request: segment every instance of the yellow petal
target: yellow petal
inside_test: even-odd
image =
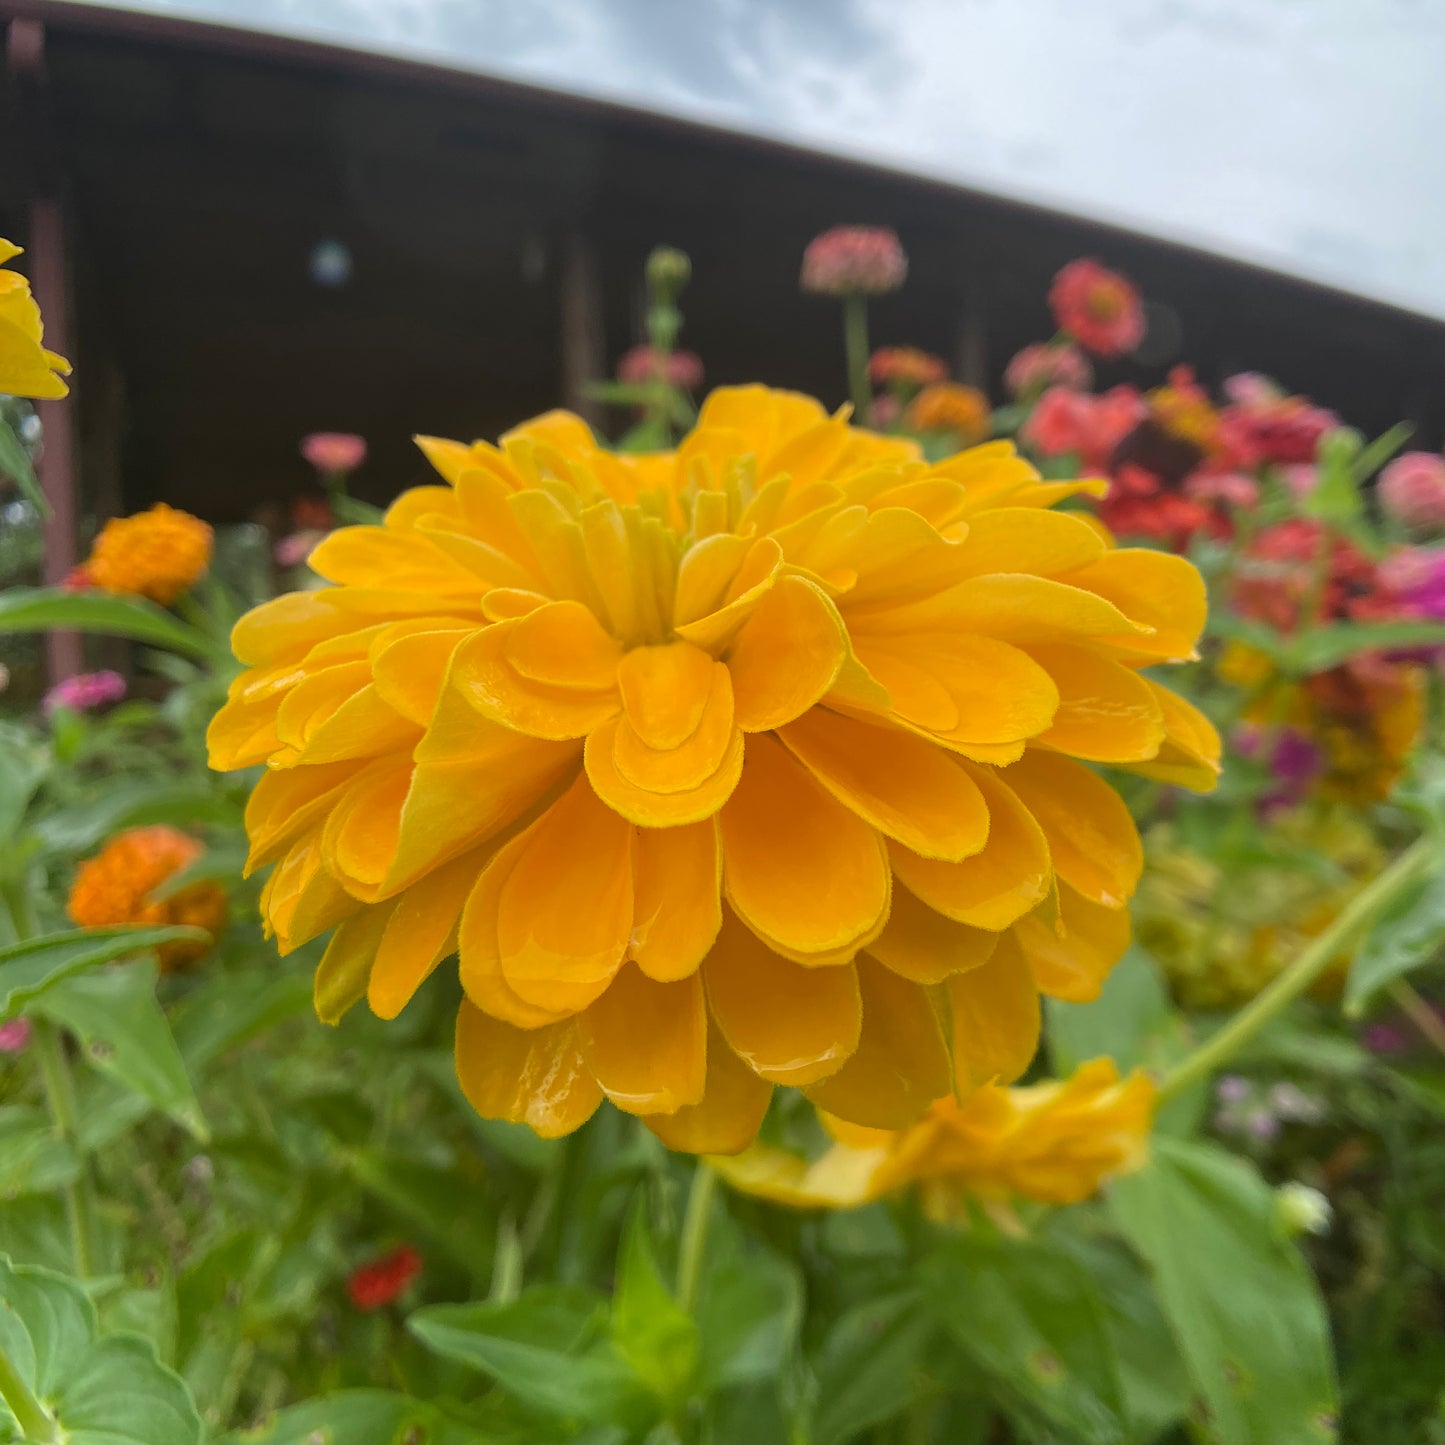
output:
[[[368,1002],[374,1014],[385,1019],[395,1018],[442,959],[455,950],[462,910],[481,873],[484,860],[481,854],[472,852],[431,873],[398,896],[378,948],[368,984]]]
[[[647,747],[661,751],[677,748],[698,730],[712,689],[715,663],[709,654],[684,641],[669,644],[636,648],[620,660],[615,672],[627,720],[639,739]]]
[[[245,876],[279,856],[301,831],[311,828],[328,814],[341,792],[357,775],[357,766],[349,761],[328,765],[269,770],[262,775],[246,804],[245,824],[251,847],[245,869]]]
[[[862,1028],[857,1048],[839,1070],[804,1091],[816,1105],[841,1118],[865,1126],[888,1129],[902,1128],[916,1121],[936,1098],[949,1094],[954,1086],[950,1055],[938,1013],[925,989],[895,974],[864,954],[858,955],[857,968],[863,1011]]]
[[[1165,740],[1154,760],[1133,765],[1129,770],[1162,782],[1171,783],[1198,791],[1211,791],[1217,784],[1220,771],[1221,739],[1212,722],[1188,700],[1146,677],[1145,681],[1161,710],[1166,733]]]
[[[802,715],[832,687],[848,653],[847,633],[835,606],[819,588],[799,577],[784,576],[764,597],[740,630],[726,657],[734,691],[737,722],[746,732],[775,729]]]
[[[459,1009],[456,1042],[456,1064],[459,1083],[470,1104],[484,1117],[525,1124],[544,1139],[568,1135],[587,1121],[600,1105],[603,1093],[585,1065],[578,1042],[576,1021],[570,1020],[526,1031],[490,1017],[463,1000]]]
[[[383,758],[359,776],[332,810],[323,829],[321,843],[323,857],[329,871],[345,885],[375,886],[384,878],[394,862],[402,810],[410,787],[412,767],[407,756]]]
[[[981,793],[963,768],[939,747],[911,734],[850,719],[825,708],[815,708],[777,732],[786,747],[837,800],[881,832],[922,856],[956,861],[980,852],[988,838],[989,816]]]
[[[579,1019],[584,1059],[606,1095],[619,1108],[634,1114],[671,1114],[685,1106],[696,1105],[703,1096],[706,1068],[707,1017],[701,980],[696,974],[676,982],[662,983],[651,980],[634,965],[628,963]]]
[[[675,1113],[646,1116],[643,1122],[671,1149],[682,1152],[714,1154],[736,1154],[752,1142],[766,1114],[773,1086],[748,1069],[733,1053],[714,1024],[709,1024],[706,1046],[706,1076],[703,1097],[699,1104],[679,1108]]]
[[[278,950],[283,956],[360,911],[363,905],[344,890],[323,866],[318,832],[314,830],[299,837],[280,860],[263,890],[261,901],[264,919],[276,937]]]
[[[956,922],[995,931],[1004,929],[1037,905],[1049,892],[1051,873],[1049,850],[1043,831],[1017,795],[990,768],[972,767],[969,772],[988,805],[990,820],[989,837],[983,851],[957,864],[925,859],[895,844],[890,845],[890,860],[900,882],[928,906]]]
[[[1036,739],[1041,744],[1078,757],[1105,762],[1125,762],[1153,758],[1165,738],[1163,711],[1148,683],[1132,671],[1084,645],[1055,644],[1031,647],[1030,653],[1049,673],[1059,690],[1060,703],[1051,726]]]
[[[951,975],[982,965],[989,960],[1000,934],[953,921],[925,905],[904,887],[895,884],[888,923],[881,934],[867,946],[867,952],[905,979],[924,985],[938,984]]]
[[[416,624],[400,624],[397,630],[388,629],[374,646],[370,664],[373,681],[380,697],[404,717],[424,727],[430,722],[453,655],[458,645],[473,634],[475,629],[419,630]]]
[[[1067,513],[1012,506],[982,511],[969,519],[968,530],[958,552],[958,577],[975,576],[991,573],[1025,573],[1041,576],[1053,576],[1079,568],[1099,558],[1106,550],[1102,538],[1081,518]]]
[[[664,750],[659,746],[649,746],[635,727],[629,713],[618,722],[613,742],[613,763],[619,775],[629,784],[652,793],[682,793],[698,788],[717,773],[736,744],[731,683],[727,668],[700,653],[696,654],[706,660],[705,699],[693,731]]]
[[[668,828],[697,822],[715,815],[733,792],[744,769],[744,734],[735,728],[717,771],[694,787],[659,793],[637,785],[621,774],[615,760],[618,733],[623,720],[615,718],[596,727],[587,738],[584,755],[587,775],[598,796],[615,812],[644,828]]]
[[[675,623],[676,634],[715,655],[723,651],[737,636],[742,626],[777,580],[783,565],[781,550],[771,538],[764,537],[754,541],[725,592],[722,605],[695,620]]]
[[[1149,636],[1118,637],[1118,645],[1128,653],[1147,658],[1180,661],[1191,658],[1207,616],[1207,596],[1202,575],[1189,559],[1161,551],[1140,548],[1114,550],[1088,565],[1065,574],[1062,580],[1111,602],[1133,622],[1151,630]]]
[[[1098,997],[1107,975],[1128,947],[1131,935],[1130,920],[1127,908],[1108,909],[1087,899],[1064,883],[1059,890],[1059,927],[1036,913],[1018,922],[1012,930],[1041,993],[1072,1002],[1088,1002]]]
[[[756,1144],[734,1157],[717,1159],[715,1166],[722,1177],[734,1190],[796,1209],[851,1209],[877,1198],[879,1167],[888,1157],[884,1148],[858,1149],[838,1145],[811,1162],[803,1156],[782,1148]]]
[[[392,909],[390,904],[367,908],[344,922],[336,930],[317,968],[313,988],[314,1007],[320,1022],[336,1025],[347,1011],[365,996],[376,951]]]
[[[311,553],[307,564],[318,574],[335,583],[359,586],[378,585],[425,593],[435,598],[459,593],[469,597],[477,593],[477,578],[425,537],[413,532],[400,532],[377,526],[350,526],[331,531]]]
[[[797,1085],[813,1082],[838,1069],[857,1045],[861,1019],[861,1005],[855,969],[851,964],[807,969],[775,954],[729,913],[724,919],[718,940],[703,966],[709,1009],[731,1048],[758,1075],[774,1083]]]
[[[671,829],[639,829],[634,842],[634,918],[628,953],[646,975],[660,982],[676,981],[696,971],[716,939],[721,922],[721,854],[715,821],[710,820]]]
[[[1078,891],[1106,907],[1121,908],[1132,895],[1142,870],[1142,849],[1137,830],[1125,804],[1114,789],[1087,768],[1064,757],[1041,750],[1032,750],[1003,774],[1004,779],[1034,816],[1047,838],[1055,873]]]
[[[952,1051],[959,1094],[994,1081],[1010,1082],[1024,1075],[1037,1050],[1041,1023],[1039,993],[1027,964],[1012,934],[1005,934],[990,959],[982,966],[951,977],[944,985],[952,1007]]]
[[[524,844],[499,894],[497,914],[497,940],[503,972],[512,989],[524,1000],[549,1010],[582,1010],[603,992],[624,960],[632,925],[632,826],[602,804],[582,777],[524,834]]]
[[[862,941],[880,927],[887,913],[890,877],[884,845],[874,829],[834,800],[770,734],[753,734],[742,779],[720,814],[726,893],[734,908],[759,934],[788,950],[819,954],[848,947]]]

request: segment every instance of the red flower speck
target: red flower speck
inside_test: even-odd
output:
[[[378,1310],[395,1301],[421,1273],[423,1264],[421,1254],[410,1245],[401,1245],[380,1258],[354,1269],[347,1279],[347,1292],[356,1309],[368,1312]]]

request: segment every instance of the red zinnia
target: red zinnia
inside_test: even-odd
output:
[[[1064,266],[1056,276],[1048,298],[1058,326],[1082,346],[1102,357],[1111,358],[1133,351],[1143,338],[1145,326],[1143,307],[1139,292],[1126,278],[1091,259],[1079,259]]]
[[[395,1301],[422,1272],[422,1258],[417,1250],[409,1245],[401,1245],[379,1258],[352,1271],[347,1280],[347,1292],[355,1307],[363,1311],[375,1311]]]

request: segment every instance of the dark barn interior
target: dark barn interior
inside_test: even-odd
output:
[[[74,472],[80,517],[169,500],[217,521],[237,521],[307,485],[296,441],[314,429],[360,431],[372,446],[356,490],[379,502],[422,474],[410,434],[488,435],[561,402],[584,407],[584,382],[607,372],[637,336],[641,263],[652,244],[667,241],[693,257],[683,343],[703,356],[710,384],[758,378],[840,401],[844,393],[837,307],[797,290],[798,258],[811,235],[841,220],[892,225],[912,259],[908,287],[873,308],[874,342],[910,342],[952,357],[960,375],[998,390],[1002,369],[1017,347],[1048,334],[1047,284],[1059,264],[1086,253],[1129,272],[1152,302],[1152,332],[1138,361],[1106,370],[1103,380],[1156,381],[1170,362],[1190,360],[1209,383],[1244,367],[1267,371],[1375,432],[1405,416],[1424,445],[1440,445],[1445,421],[1445,324],[1167,243],[972,192],[674,120],[438,68],[225,28],[35,0],[0,0],[10,26],[0,177],[0,232],[23,243],[49,318],[63,314],[44,284],[64,285],[65,344],[78,368],[69,420],[78,430]],[[323,242],[340,242],[352,260],[346,285],[317,285],[307,261]]]

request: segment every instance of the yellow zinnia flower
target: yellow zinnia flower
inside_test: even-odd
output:
[[[98,855],[79,864],[66,906],[71,919],[80,927],[99,928],[123,924],[186,925],[204,929],[214,940],[224,929],[229,904],[224,889],[215,881],[199,881],[162,900],[152,897],[163,884],[196,861],[204,851],[202,843],[164,824],[130,829],[110,839]],[[183,941],[167,944],[156,950],[161,970],[171,972],[185,967],[208,953],[212,943]]]
[[[317,976],[318,1011],[332,1021],[361,997],[392,1018],[441,959],[457,951],[465,994],[456,1037],[459,1078],[476,1108],[556,1135],[578,1127],[606,1096],[682,1150],[731,1152],[752,1139],[775,1084],[797,1086],[827,1110],[866,1125],[904,1126],[953,1089],[1021,1074],[1037,1046],[1040,993],[1091,998],[1128,939],[1126,904],[1142,865],[1137,831],[1117,794],[1075,757],[1127,765],[1192,786],[1213,784],[1219,740],[1205,719],[1139,669],[1190,655],[1204,618],[1204,587],[1190,563],[1162,552],[1118,550],[1087,520],[1047,509],[1086,483],[1045,483],[1003,443],[926,466],[912,444],[852,429],[803,396],[748,387],[714,392],[676,453],[614,456],[573,415],[550,413],[490,445],[420,440],[445,482],[405,492],[378,526],[333,531],[309,562],[333,587],[278,598],[241,619],[232,639],[245,671],[209,731],[213,767],[268,766],[247,808],[252,868],[276,862],[262,905],[283,952],[335,927]]]
[[[70,364],[62,357],[43,348],[42,317],[25,276],[4,268],[6,262],[21,254],[21,249],[0,237],[0,393],[39,399],[52,399],[67,396],[68,387],[61,377],[70,373]]]
[[[1101,1058],[1082,1065],[1069,1079],[1013,1089],[987,1084],[962,1103],[951,1097],[937,1101],[922,1121],[903,1131],[866,1130],[824,1118],[838,1141],[817,1160],[756,1144],[737,1156],[715,1160],[721,1175],[739,1191],[799,1208],[849,1208],[916,1185],[925,1211],[939,1221],[964,1218],[970,1198],[993,1204],[1014,1197],[1055,1204],[1077,1203],[1094,1194],[1105,1179],[1130,1171],[1144,1163],[1155,1098],[1153,1083],[1139,1070],[1122,1080],[1112,1059]]]
[[[141,513],[108,520],[93,544],[91,554],[78,570],[83,583],[106,591],[142,596],[167,606],[192,587],[206,571],[212,555],[213,536],[211,527],[188,513],[160,503]]]

